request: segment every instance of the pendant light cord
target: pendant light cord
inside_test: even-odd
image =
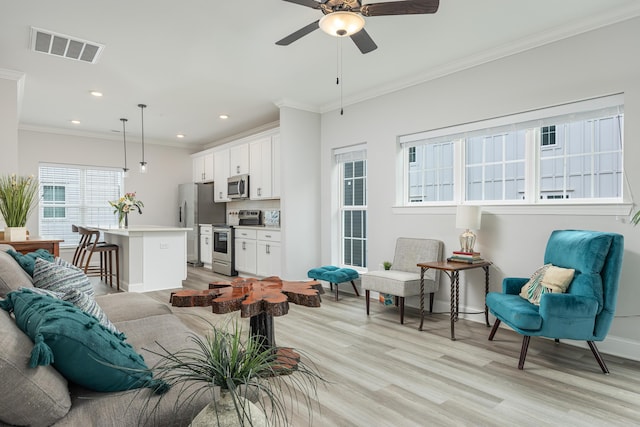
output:
[[[336,60],[337,66],[336,74],[337,74],[336,80],[336,84],[340,86],[340,115],[344,115],[343,106],[343,69],[342,62],[343,64],[342,43],[342,37],[336,37],[337,43],[337,56]]]
[[[145,160],[144,141],[144,108],[147,106],[144,104],[140,104],[138,105],[141,109],[141,121],[142,129],[141,133],[142,141],[142,161],[144,164]]]
[[[126,129],[125,124],[128,120],[125,118],[121,118],[123,129],[123,134],[124,154],[124,168],[125,172],[128,170],[127,165],[127,155],[126,136]]]

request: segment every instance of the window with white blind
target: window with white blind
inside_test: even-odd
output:
[[[363,145],[336,150],[334,151],[336,164],[339,169],[339,186],[338,190],[340,203],[339,202],[340,220],[341,264],[346,266],[367,268],[367,173],[366,150]]]
[[[404,167],[403,205],[455,203],[473,202],[482,204],[497,203],[505,204],[568,203],[576,202],[621,203],[623,196],[623,154],[624,114],[623,95],[613,95],[518,114],[400,137]]]
[[[76,246],[78,242],[78,235],[71,230],[72,225],[117,225],[117,216],[113,214],[113,209],[107,202],[111,200],[116,200],[124,193],[122,169],[114,169],[69,165],[41,164],[39,168],[39,179],[41,200],[39,211],[39,235],[64,239],[62,246]]]

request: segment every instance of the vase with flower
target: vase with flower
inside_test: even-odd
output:
[[[124,228],[128,227],[128,214],[131,212],[136,212],[142,214],[141,208],[145,206],[142,201],[136,199],[136,192],[130,192],[121,197],[115,201],[109,201],[109,203],[114,209],[114,214],[118,214],[118,223],[120,228]]]
[[[33,176],[18,176],[15,174],[0,176],[0,212],[2,215],[5,223],[4,240],[14,241],[27,240],[26,223],[29,216],[38,203],[39,184]]]

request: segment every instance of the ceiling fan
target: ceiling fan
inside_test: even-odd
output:
[[[374,3],[363,5],[361,0],[283,0],[315,9],[320,9],[324,15],[322,18],[298,30],[276,42],[277,45],[286,46],[319,28],[331,35],[338,37],[350,36],[363,55],[374,50],[378,47],[363,27],[365,23],[363,16],[370,17],[374,16],[420,14],[428,14],[435,13],[439,6],[439,0],[411,0]]]

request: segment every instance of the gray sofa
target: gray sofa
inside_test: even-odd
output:
[[[4,310],[0,310],[0,394],[0,425],[61,426],[139,426],[143,425],[162,426],[187,425],[210,400],[210,396],[203,396],[187,404],[175,405],[180,402],[178,390],[171,389],[161,397],[154,395],[150,388],[122,392],[102,393],[88,390],[69,382],[50,365],[29,369],[28,364],[33,344],[30,338],[17,327],[13,318]],[[148,366],[153,367],[160,358],[146,349],[160,351],[158,343],[171,351],[188,346],[188,337],[191,332],[172,312],[168,306],[142,294],[132,293],[119,293],[99,296],[95,299],[116,327],[127,335],[127,340],[144,358]],[[32,279],[6,251],[0,247],[0,297],[4,297],[8,292],[24,287],[33,287]]]

